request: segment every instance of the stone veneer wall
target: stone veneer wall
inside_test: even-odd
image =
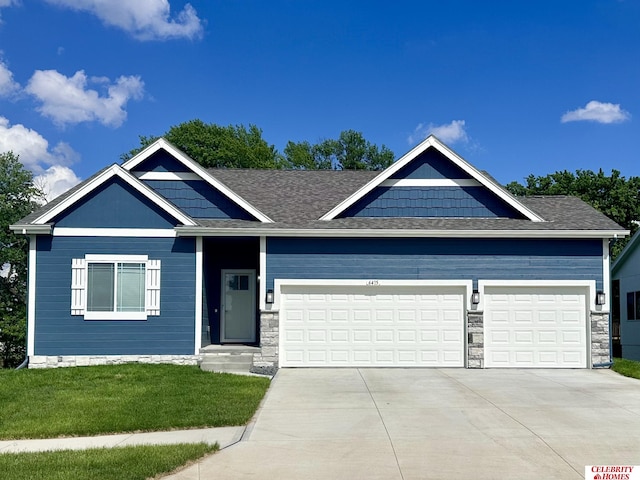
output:
[[[262,311],[260,315],[260,343],[261,351],[254,354],[251,372],[260,374],[273,375],[277,371],[279,362],[279,312],[275,311]]]
[[[191,365],[197,365],[202,357],[197,355],[103,355],[101,356],[33,356],[29,357],[29,368],[50,368],[101,365],[109,365],[129,363],[164,364]]]
[[[595,312],[592,311],[590,315],[591,329],[591,364],[587,365],[589,368],[595,365],[602,367],[608,367],[609,362],[611,361],[610,354],[609,318],[609,313]]]
[[[483,316],[483,312],[479,311],[468,311],[467,316],[467,333],[468,337],[467,350],[467,368],[484,368],[484,337]]]

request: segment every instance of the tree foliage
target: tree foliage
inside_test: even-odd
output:
[[[254,125],[247,127],[240,125],[221,126],[214,124],[208,124],[196,119],[170,127],[163,137],[206,168],[234,168],[279,169],[285,168],[314,170],[325,169],[382,170],[394,162],[394,153],[383,144],[380,148],[364,139],[362,133],[351,130],[342,131],[338,139],[327,139],[313,145],[307,141],[297,143],[289,141],[284,150],[284,155],[262,138],[262,130]],[[126,161],[157,140],[157,136],[139,136],[140,146],[122,155],[121,160]]]
[[[262,130],[251,124],[248,129],[242,125],[221,126],[214,124],[208,124],[196,119],[172,127],[165,133],[163,137],[206,168],[255,168],[268,169],[283,168],[285,165],[282,157],[274,146],[267,143],[262,137]],[[121,160],[127,160],[155,141],[158,137],[140,136],[140,146],[121,156]]]
[[[18,157],[11,152],[0,154],[0,319],[0,363],[7,367],[13,367],[21,362],[25,354],[26,314],[27,266],[28,239],[24,236],[14,234],[8,227],[30,213],[37,205],[34,200],[41,195],[39,189],[34,186],[32,173],[24,168]]]
[[[516,196],[535,195],[572,195],[580,198],[625,228],[631,230],[632,235],[639,226],[634,222],[640,220],[640,177],[631,177],[627,179],[614,169],[608,177],[601,168],[597,173],[590,170],[578,170],[574,173],[564,170],[544,176],[529,175],[525,180],[525,186],[517,182],[512,182],[505,187]],[[611,253],[615,255],[621,250],[629,238],[616,242]]]
[[[291,168],[304,169],[325,169],[374,170],[381,170],[392,164],[394,160],[394,153],[382,144],[380,148],[366,140],[361,133],[353,130],[342,131],[337,139],[326,139],[313,145],[306,141],[297,143],[289,141],[284,150],[284,156]]]

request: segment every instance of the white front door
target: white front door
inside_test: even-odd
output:
[[[221,312],[221,341],[231,343],[254,343],[256,339],[256,274],[255,270],[222,270]]]
[[[329,285],[282,286],[281,302],[280,365],[284,367],[387,366],[414,367],[435,366],[464,367],[464,287],[414,286],[409,285],[369,287]]]
[[[587,291],[585,287],[562,286],[486,286],[484,297],[485,367],[583,368],[587,367]]]

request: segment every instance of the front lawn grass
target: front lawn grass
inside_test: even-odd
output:
[[[37,438],[52,438],[62,436],[81,436],[114,433],[244,425],[250,420],[269,386],[269,378],[205,372],[194,366],[127,364],[120,365],[28,370],[0,370],[0,439]]]
[[[198,444],[185,444],[154,446],[141,446],[107,449],[94,449],[78,451],[66,451],[27,453],[12,453],[0,454],[0,477],[14,480],[143,480],[170,472],[190,461],[196,460],[209,453],[216,451],[219,447],[202,443]]]
[[[613,370],[622,375],[638,379],[640,379],[640,362],[637,361],[619,358],[614,358],[612,369]]]

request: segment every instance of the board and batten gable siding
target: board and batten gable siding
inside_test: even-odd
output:
[[[620,338],[622,349],[622,357],[640,361],[640,320],[628,320],[627,293],[640,291],[640,249],[636,247],[634,251],[630,252],[623,264],[618,266],[612,277],[613,280],[618,279],[620,283]]]
[[[36,299],[35,312],[35,355],[192,355],[194,350],[195,324],[195,238],[139,238],[38,236],[37,241]],[[134,255],[147,255],[149,259],[161,260],[161,307],[159,316],[149,316],[147,320],[130,321],[122,320],[97,321],[71,315],[71,292],[72,258],[84,258],[85,254]]]
[[[256,220],[249,213],[209,184],[203,180],[144,180],[144,183],[171,202],[188,215],[194,218],[223,219]]]
[[[476,217],[483,218],[522,218],[520,214],[484,187],[455,186],[449,187],[378,187],[343,213],[340,217],[431,217],[464,218]]]
[[[442,154],[434,148],[429,148],[389,178],[396,179],[471,179],[472,176],[453,163]]]
[[[116,177],[106,182],[52,220],[56,227],[87,228],[173,228],[178,222],[174,218],[119,178]]]
[[[478,279],[509,280],[595,280],[597,289],[603,289],[602,241],[598,239],[490,239],[436,238],[349,238],[341,239],[268,237],[267,242],[267,288],[274,288],[274,279],[340,279],[449,280],[472,279],[475,285]]]
[[[191,173],[191,170],[181,162],[176,159],[169,153],[163,149],[160,149],[135,167],[131,172],[163,172],[186,173]]]

